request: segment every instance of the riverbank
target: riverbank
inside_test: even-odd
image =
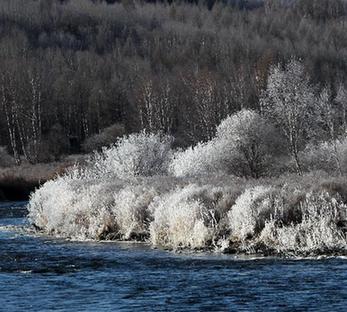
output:
[[[302,176],[288,175],[277,178],[253,180],[242,179],[231,176],[220,176],[177,178],[167,176],[139,177],[128,180],[113,178],[104,178],[75,173],[46,184],[34,193],[29,204],[29,220],[45,234],[77,240],[106,240],[147,241],[151,246],[178,251],[183,250],[211,250],[234,254],[253,254],[287,256],[347,255],[346,214],[347,201],[346,190],[346,177],[330,177],[320,171]]]
[[[4,167],[0,168],[0,201],[15,201],[28,200],[30,193],[47,181],[65,173],[67,169],[75,164],[75,163],[83,161],[83,156],[77,155],[79,156],[73,155],[66,158],[61,161],[46,163],[33,164],[25,163],[18,166]]]

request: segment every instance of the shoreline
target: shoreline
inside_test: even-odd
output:
[[[102,239],[82,239],[74,238],[52,233],[48,233],[32,224],[30,224],[24,231],[28,234],[40,237],[44,237],[49,239],[62,241],[63,242],[101,244],[117,244],[133,246],[134,245],[145,246],[152,250],[162,251],[172,253],[176,255],[190,255],[195,256],[204,254],[209,255],[221,255],[234,257],[236,260],[244,258],[268,259],[301,260],[339,258],[347,259],[347,249],[340,249],[313,250],[305,252],[301,251],[289,251],[291,252],[277,251],[274,249],[259,245],[261,247],[254,246],[254,243],[250,242],[250,246],[248,250],[244,245],[240,248],[240,245],[236,243],[232,243],[229,247],[223,250],[222,249],[210,246],[203,248],[191,248],[183,247],[173,248],[165,246],[155,245],[151,244],[150,240]]]
[[[0,167],[0,202],[9,201],[28,201],[31,193],[41,186],[46,182],[64,174],[68,168],[83,160],[83,155],[72,155],[60,161],[45,163],[32,164],[26,163],[17,166],[5,167]]]
[[[228,248],[219,248],[215,245],[203,248],[191,248],[183,247],[171,248],[167,246],[157,245],[152,245],[149,239],[140,240],[138,239],[86,239],[69,237],[55,233],[47,233],[42,229],[38,228],[33,224],[28,222],[24,225],[19,227],[15,226],[11,230],[27,235],[65,243],[108,245],[136,246],[143,246],[151,250],[155,250],[172,253],[176,255],[189,256],[197,256],[201,255],[212,256],[218,255],[230,257],[236,260],[249,259],[266,259],[301,260],[339,258],[347,259],[347,249],[320,249],[308,251],[289,251],[285,252],[270,248],[260,244],[255,244],[250,241],[241,245],[231,241]],[[28,220],[26,215],[20,215],[21,218]]]

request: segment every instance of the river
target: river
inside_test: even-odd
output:
[[[347,304],[347,259],[339,258],[301,259],[255,258],[206,253],[183,253],[179,254],[151,248],[145,244],[119,243],[74,242],[31,234],[24,229],[28,226],[26,216],[25,203],[0,203],[0,311],[179,311],[345,311]]]

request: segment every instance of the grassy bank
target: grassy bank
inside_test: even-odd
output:
[[[0,201],[7,200],[15,201],[24,200],[28,200],[31,192],[32,192],[45,182],[54,178],[58,175],[64,174],[67,168],[71,167],[77,162],[81,161],[83,157],[77,156],[73,156],[58,162],[35,164],[24,163],[18,166],[0,167]]]

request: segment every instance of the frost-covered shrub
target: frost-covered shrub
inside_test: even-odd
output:
[[[150,212],[148,208],[154,197],[158,195],[158,192],[152,186],[145,186],[140,184],[135,186],[129,185],[122,189],[121,191],[114,194],[114,202],[111,208],[112,216],[113,214],[117,227],[117,235],[125,239],[147,237],[149,233],[149,224],[151,220]]]
[[[341,169],[342,173],[347,173],[347,138],[343,139],[337,140],[334,142],[323,142],[317,145],[311,144],[306,147],[305,150],[300,153],[300,157],[302,158],[303,165],[305,170],[309,171],[316,170],[324,170],[333,173],[337,172]]]
[[[241,249],[247,251],[275,251],[281,253],[296,253],[301,254],[310,253],[319,253],[337,251],[346,248],[346,236],[342,228],[347,216],[347,207],[337,192],[333,195],[326,192],[311,192],[304,194],[299,190],[293,192],[290,187],[279,188],[258,186],[247,190],[238,198],[228,214],[231,231],[231,241],[241,243]]]
[[[154,219],[150,226],[151,241],[153,245],[159,245],[174,248],[203,248],[209,245],[214,236],[216,223],[215,214],[213,207],[207,204],[203,199],[206,189],[193,184],[181,189],[177,189],[161,197],[157,197],[151,205],[150,208],[153,214]]]
[[[109,185],[107,184],[93,184],[89,185],[79,185],[78,189],[75,193],[75,199],[64,218],[64,224],[62,228],[62,235],[78,239],[98,239],[104,235],[104,233],[109,231],[115,228],[115,222],[108,208],[111,199]]]
[[[271,156],[283,150],[276,132],[269,121],[264,118],[256,112],[251,110],[243,110],[231,116],[221,122],[217,129],[216,139],[220,142],[220,145],[226,147],[221,150],[225,154],[223,157],[226,161],[230,171],[237,175],[246,176],[250,176],[257,178],[263,174],[269,169],[271,162]]]
[[[150,185],[146,186],[146,181],[133,181],[133,184],[126,181],[117,179],[91,180],[86,179],[85,172],[80,173],[75,169],[68,174],[46,183],[32,195],[28,206],[30,219],[34,225],[48,233],[79,239],[141,239],[148,236],[150,217],[148,207],[154,197],[159,194],[160,188],[158,184],[154,184],[158,189]]]
[[[345,232],[339,228],[339,224],[342,220],[346,220],[347,210],[347,206],[339,198],[335,198],[326,193],[322,193],[318,194],[308,193],[301,205],[302,221],[298,223],[294,223],[283,226],[275,217],[267,222],[260,236],[260,240],[264,245],[283,253],[292,253],[303,254],[308,253],[335,252],[346,248],[347,241]]]
[[[114,176],[122,179],[126,179],[137,176],[147,176],[165,174],[167,170],[168,163],[171,156],[171,145],[172,141],[171,137],[166,136],[159,134],[151,134],[144,132],[133,134],[122,138],[112,147],[104,149],[101,154],[97,154],[90,164],[90,170],[92,171],[101,177],[106,176]]]
[[[76,179],[71,179],[71,176],[64,176],[52,181],[47,182],[31,196],[28,208],[30,220],[38,227],[47,232],[66,237],[70,237],[78,239],[98,239],[105,229],[114,225],[110,214],[107,208],[112,199],[108,183],[93,183]]]
[[[297,223],[301,222],[302,218],[302,213],[300,206],[303,199],[303,192],[291,186],[284,185],[283,187],[269,186],[258,186],[246,189],[242,195],[237,199],[228,214],[230,227],[233,240],[244,242],[248,240],[256,238],[263,230],[267,222],[274,220],[282,225]]]
[[[244,241],[248,238],[254,237],[254,235],[259,234],[259,223],[265,223],[264,216],[266,214],[268,218],[272,207],[272,203],[269,196],[271,193],[272,187],[259,186],[245,190],[245,192],[238,198],[228,214],[230,227],[232,232],[232,237],[236,240]]]
[[[174,176],[183,176],[206,175],[217,173],[230,173],[241,176],[247,176],[258,177],[265,173],[270,167],[270,156],[281,149],[273,128],[264,118],[254,111],[247,110],[243,110],[227,118],[218,126],[216,137],[210,141],[205,143],[201,143],[184,151],[176,153],[170,165],[170,170]]]
[[[74,199],[74,192],[67,178],[60,178],[47,182],[37,190],[31,195],[28,207],[29,213],[29,219],[38,227],[48,232],[51,232],[57,228],[58,228],[64,215],[64,211],[67,211],[70,204]]]
[[[170,164],[169,170],[173,175],[177,177],[200,176],[208,175],[223,172],[223,155],[220,153],[221,149],[216,140],[212,140],[206,143],[200,143],[193,147],[190,147],[183,151],[176,152]]]

